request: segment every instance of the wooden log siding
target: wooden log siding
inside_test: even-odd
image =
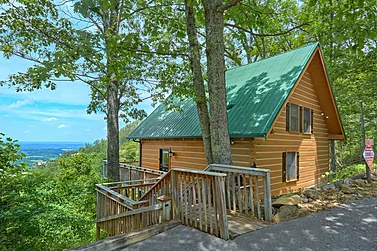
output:
[[[159,170],[159,149],[169,149],[174,152],[174,156],[170,158],[170,168],[183,168],[188,169],[203,170],[206,166],[204,149],[202,139],[142,139],[142,162],[144,167],[156,170]],[[233,161],[233,165],[249,167],[255,162],[252,152],[253,152],[253,139],[233,139],[234,144],[231,147]]]
[[[271,132],[266,139],[256,138],[254,147],[256,163],[259,168],[267,168],[271,170],[271,189],[273,195],[287,193],[290,189],[295,190],[320,184],[322,175],[329,170],[329,135],[326,124],[325,117],[321,115],[322,112],[318,101],[317,94],[314,89],[310,74],[306,72],[301,79],[288,101],[303,107],[313,109],[314,113],[314,134],[308,134],[286,131],[286,110],[285,106],[274,125]],[[290,182],[282,182],[282,152],[300,152],[300,175],[299,180]]]
[[[271,170],[271,190],[273,195],[287,193],[290,189],[295,190],[306,187],[314,186],[323,183],[322,175],[326,173],[329,169],[329,134],[325,116],[321,115],[322,111],[318,99],[320,93],[316,93],[309,73],[305,72],[291,96],[289,97],[288,102],[307,108],[313,109],[314,113],[313,120],[314,127],[313,134],[308,134],[296,132],[286,132],[286,107],[284,104],[283,109],[274,123],[272,129],[267,138],[243,139],[231,139],[235,142],[231,147],[233,161],[233,165],[240,166],[251,167],[255,162],[258,168],[265,168]],[[142,162],[145,167],[152,169],[159,170],[159,149],[164,148],[169,149],[174,152],[174,156],[170,158],[170,168],[182,168],[202,170],[206,167],[205,158],[202,139],[143,139],[142,150]],[[286,182],[282,183],[282,152],[300,152],[300,175],[299,180],[291,182]]]

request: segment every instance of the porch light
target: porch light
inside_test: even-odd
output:
[[[173,153],[170,149],[169,154],[169,156],[172,157],[174,156],[174,151]]]

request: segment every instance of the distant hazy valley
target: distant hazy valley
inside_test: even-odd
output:
[[[86,142],[19,142],[21,149],[27,156],[22,160],[30,165],[28,166],[35,166],[39,162],[51,161],[59,157],[63,152],[77,150],[81,147],[85,146]]]

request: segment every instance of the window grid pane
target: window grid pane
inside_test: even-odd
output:
[[[311,123],[310,119],[311,115],[311,110],[308,108],[304,108],[304,132],[307,133],[311,133]]]
[[[298,131],[298,106],[299,105],[291,104],[291,112],[290,116],[291,124],[291,131],[299,132]]]
[[[294,152],[288,152],[287,175],[287,180],[295,180],[297,177],[296,160],[296,153]]]
[[[160,163],[164,166],[168,166],[169,160],[169,154],[168,150],[165,150],[165,148],[162,152],[162,163]]]

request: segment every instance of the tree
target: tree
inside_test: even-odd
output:
[[[194,1],[190,0],[185,0],[185,5],[186,27],[187,36],[189,43],[190,67],[191,67],[193,83],[195,92],[195,98],[202,135],[207,166],[208,165],[213,163],[213,156],[211,138],[211,127],[210,120],[207,103],[206,93],[206,89],[204,84],[202,68],[201,63],[201,59],[200,46],[198,41],[197,30],[196,32],[197,26],[195,16],[194,5]]]
[[[252,1],[231,1],[225,5],[220,1],[200,1],[204,7],[204,14],[195,0],[185,0],[186,31],[189,44],[190,65],[195,93],[194,97],[198,112],[206,156],[207,164],[216,163],[231,164],[231,159],[227,118],[225,80],[225,55],[229,66],[240,65],[251,62],[267,55],[272,55],[288,49],[276,46],[276,41],[261,41],[263,49],[257,42],[257,38],[274,38],[290,33],[308,24],[294,25],[292,20],[287,17],[278,20],[284,20],[284,24],[280,24],[276,19],[276,9],[279,3],[267,3],[258,5]],[[201,64],[202,58],[200,40],[205,40],[206,57],[204,61],[208,64],[204,75]],[[283,13],[295,7],[294,3],[288,1],[286,7],[279,11]],[[207,91],[204,84],[204,79],[207,79],[209,102],[210,110],[207,106]],[[248,17],[263,16],[258,22]],[[253,31],[262,29],[263,25],[265,33]],[[266,45],[275,44],[274,50]],[[258,47],[257,51],[253,50],[253,46]],[[246,55],[247,61],[241,60]],[[205,29],[205,35],[200,32]],[[227,29],[224,33],[224,24]],[[202,36],[198,39],[198,33]]]
[[[166,91],[170,83],[176,81],[180,71],[172,58],[154,56],[175,55],[180,53],[169,48],[170,44],[166,40],[163,48],[155,47],[161,44],[152,41],[159,35],[149,29],[143,12],[160,6],[147,1],[126,2],[122,0],[113,0],[99,1],[95,0],[67,1],[58,2],[47,0],[38,0],[34,1],[20,0],[12,2],[6,0],[2,0],[3,7],[0,16],[0,49],[6,58],[14,56],[28,60],[34,63],[26,72],[11,75],[8,80],[1,82],[2,85],[7,84],[16,86],[16,91],[30,91],[44,87],[55,90],[57,81],[80,81],[90,86],[92,100],[87,109],[89,113],[104,112],[106,118],[108,143],[107,154],[109,169],[109,176],[115,180],[119,180],[119,116],[128,121],[128,118],[139,119],[145,116],[145,112],[133,106],[162,90]],[[167,53],[162,52],[165,48]]]
[[[0,250],[63,250],[86,244],[95,240],[95,226],[94,222],[96,214],[96,196],[95,185],[105,181],[94,169],[92,158],[85,154],[81,153],[66,157],[62,157],[45,167],[27,169],[26,173],[20,173],[6,180],[1,180],[0,203]]]
[[[20,151],[20,147],[17,140],[13,140],[13,139],[9,137],[5,137],[5,134],[0,132],[0,184],[4,184],[6,179],[8,179],[13,176],[21,174],[22,170],[23,172],[27,164],[20,162],[25,155]]]
[[[338,1],[305,1],[301,8],[312,23],[306,28],[308,41],[320,41],[322,47],[330,77],[339,109],[340,114],[347,137],[346,142],[337,142],[337,154],[341,167],[357,163],[363,162],[362,156],[363,146],[365,135],[374,135],[376,122],[374,118],[376,104],[374,99],[375,93],[373,85],[375,81],[374,75],[376,44],[376,25],[374,21],[376,18],[376,1],[372,0],[364,1],[350,1],[346,0]]]

